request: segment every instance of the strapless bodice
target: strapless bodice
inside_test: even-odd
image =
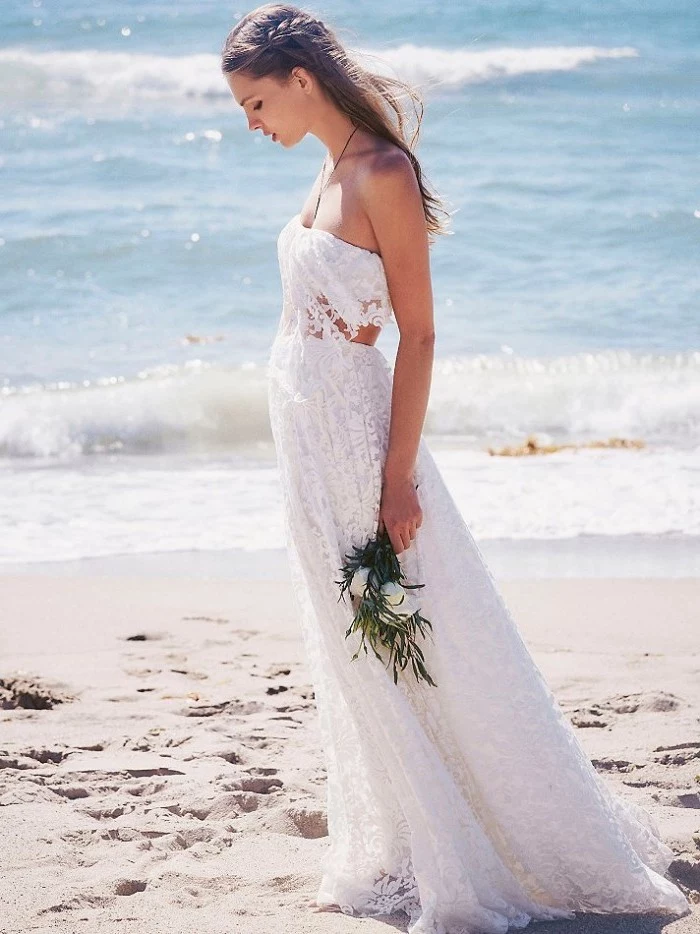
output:
[[[351,340],[356,337],[360,328],[368,325],[383,326],[394,316],[382,258],[379,254],[348,242],[327,231],[305,227],[298,213],[292,217],[280,232],[277,243],[284,302],[281,331],[288,335],[293,332],[304,338],[311,337]]]

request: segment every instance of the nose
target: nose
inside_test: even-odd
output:
[[[263,128],[261,122],[255,118],[256,117],[251,116],[248,121],[249,126],[249,130],[253,131],[259,128]]]

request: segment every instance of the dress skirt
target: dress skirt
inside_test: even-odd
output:
[[[690,909],[683,893],[664,875],[673,856],[648,812],[612,793],[595,770],[527,648],[487,566],[422,437],[414,473],[424,520],[411,547],[398,556],[408,582],[425,584],[415,595],[433,630],[422,644],[427,668],[438,686],[416,682],[408,667],[395,685],[390,671],[370,652],[351,661],[361,636],[344,637],[354,612],[339,596],[340,569],[349,551],[376,536],[391,411],[392,367],[380,349],[357,342],[323,339],[289,340],[279,334],[272,349],[269,368],[269,409],[283,495],[286,540],[296,602],[318,714],[327,774],[328,851],[316,900],[360,917],[405,910],[411,934],[501,934],[535,920],[572,919],[575,912],[685,914]]]

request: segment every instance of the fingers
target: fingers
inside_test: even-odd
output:
[[[378,519],[377,534],[387,533],[394,551],[397,555],[409,548],[417,536],[417,530],[421,526],[423,517],[420,511],[417,518],[400,524],[392,522],[388,529],[381,514]]]
[[[387,531],[393,549],[396,555],[398,555],[405,550],[405,546],[403,538],[398,527]]]
[[[397,555],[408,549],[416,538],[415,523],[407,530],[394,529],[393,533],[389,533],[392,546]]]

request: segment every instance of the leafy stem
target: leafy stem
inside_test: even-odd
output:
[[[438,686],[426,669],[423,653],[416,636],[426,637],[433,624],[417,610],[409,615],[397,611],[381,589],[384,584],[391,583],[399,584],[404,590],[419,590],[425,584],[408,584],[387,532],[384,528],[377,536],[361,547],[353,546],[352,553],[345,555],[346,562],[341,569],[342,579],[336,582],[340,587],[339,602],[348,592],[355,612],[353,620],[345,634],[346,639],[356,632],[360,633],[360,644],[350,660],[356,660],[361,650],[367,654],[371,650],[377,659],[391,669],[394,683],[398,682],[398,675],[410,665],[417,681],[424,680],[432,686]],[[350,590],[354,575],[361,568],[369,569],[362,597],[354,596]],[[386,664],[382,652],[389,655]]]

